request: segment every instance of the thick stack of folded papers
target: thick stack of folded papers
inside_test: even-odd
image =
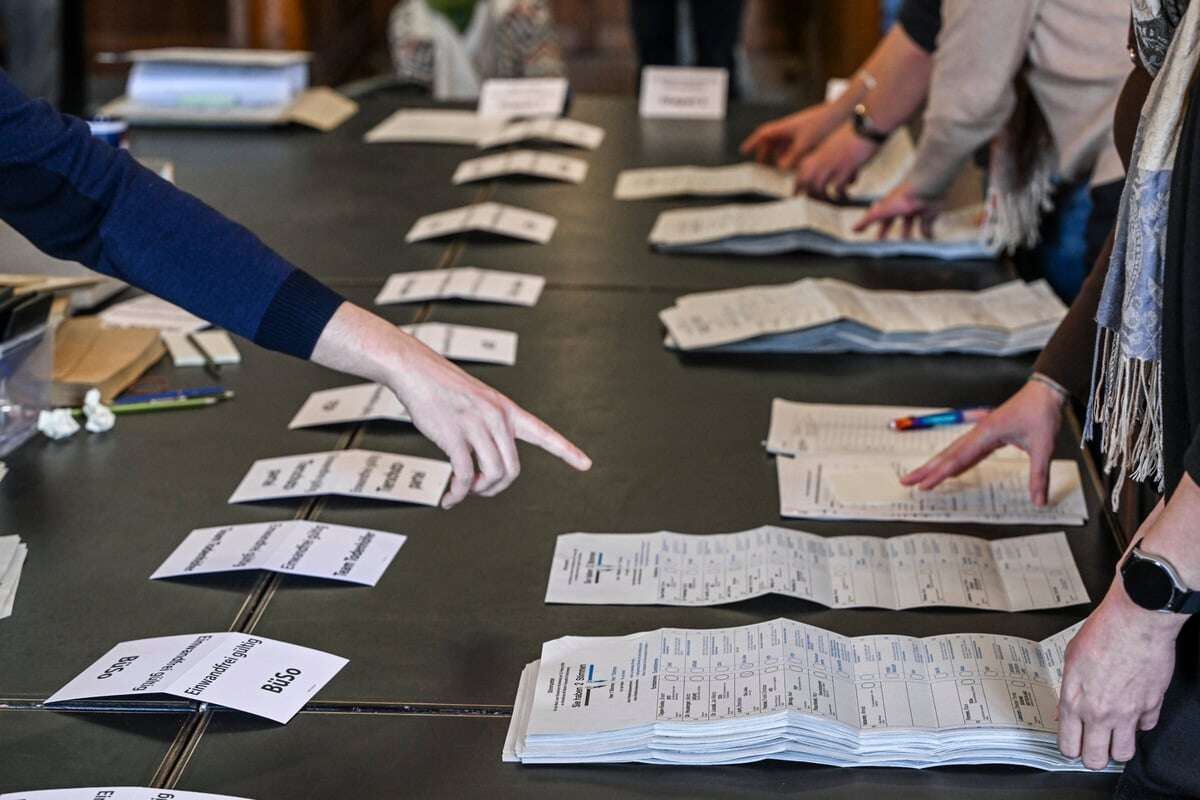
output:
[[[0,536],[0,620],[11,616],[14,606],[16,594],[27,552],[27,547],[18,536]]]
[[[932,225],[932,238],[926,239],[917,234],[911,239],[904,238],[901,225],[894,225],[882,241],[874,228],[856,233],[853,228],[863,217],[865,209],[831,204],[804,196],[775,202],[727,205],[697,209],[689,208],[666,211],[659,216],[649,238],[650,244],[659,250],[670,253],[708,253],[742,255],[771,255],[802,250],[834,256],[855,256],[878,257],[909,256],[946,259],[989,259],[995,253],[981,238],[982,206],[957,209],[940,215]]]
[[[684,295],[659,315],[668,332],[667,345],[688,351],[820,353],[852,352],[927,353],[957,352],[1004,356],[1042,349],[1066,313],[1066,308],[1044,281],[1029,283],[1014,281],[979,291],[873,291],[834,279],[805,279],[791,284],[752,287]]]
[[[1058,771],[1084,770],[1080,763],[1060,755],[1056,742],[1056,708],[1065,648],[1077,628],[1069,629],[1039,643],[1011,636],[958,634],[920,638],[896,635],[846,637],[789,619],[718,630],[664,629],[622,637],[565,637],[544,644],[540,661],[528,665],[522,674],[502,758],[525,763],[579,763],[728,764],[775,759],[843,766],[923,767],[962,764],[1011,764]]]

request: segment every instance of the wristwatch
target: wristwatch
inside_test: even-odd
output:
[[[877,144],[882,145],[887,141],[889,134],[877,128],[869,115],[865,104],[860,103],[855,106],[854,111],[853,127],[856,134]]]
[[[1143,552],[1140,548],[1141,539],[1138,539],[1120,570],[1126,592],[1133,602],[1144,609],[1168,613],[1192,614],[1200,611],[1200,591],[1193,591],[1184,585],[1174,567],[1164,558]]]

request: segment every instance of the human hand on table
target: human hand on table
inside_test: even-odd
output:
[[[1066,398],[1054,389],[1038,381],[1031,380],[1008,400],[927,463],[902,477],[900,482],[906,486],[916,486],[923,491],[931,491],[947,479],[957,476],[976,465],[996,450],[1006,445],[1013,445],[1027,453],[1030,459],[1029,493],[1034,505],[1043,506],[1047,501],[1050,463],[1057,435],[1062,423],[1062,409]]]
[[[901,221],[903,239],[912,239],[913,225],[919,223],[921,232],[928,240],[933,238],[933,224],[940,211],[933,204],[917,195],[911,183],[903,182],[883,198],[873,204],[864,216],[854,227],[853,231],[859,234],[878,222],[879,226],[878,238],[882,239],[886,238],[897,218]]]
[[[843,123],[834,133],[800,161],[796,169],[794,185],[796,193],[805,193],[819,199],[845,201],[847,188],[857,177],[859,169],[879,151],[880,145],[855,133],[852,124]]]
[[[838,104],[822,103],[759,126],[741,145],[740,150],[743,155],[752,156],[759,163],[775,166],[783,170],[792,170],[801,159],[827,138],[848,116]]]
[[[593,464],[585,453],[544,422],[498,392],[440,356],[415,339],[379,317],[349,303],[344,303],[326,326],[311,357],[317,363],[387,385],[406,407],[416,428],[447,454],[453,467],[453,478],[441,505],[448,510],[471,493],[492,497],[507,488],[521,472],[516,439],[536,445],[583,472]]]

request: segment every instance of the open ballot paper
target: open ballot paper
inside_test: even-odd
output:
[[[375,586],[405,541],[402,535],[365,529],[300,520],[230,525],[194,530],[150,577],[160,579],[227,571],[264,570]]]
[[[14,608],[16,595],[25,561],[27,557],[28,549],[26,544],[22,542],[19,536],[12,535],[8,536],[0,536],[0,621],[12,615]]]
[[[639,114],[644,118],[707,120],[720,120],[725,117],[728,92],[729,72],[722,68],[700,68],[657,66],[649,66],[642,69],[640,93]]]
[[[546,282],[544,277],[530,274],[465,267],[448,269],[416,271],[391,274],[374,302],[379,305],[437,300],[465,300],[533,307],[540,297]]]
[[[403,422],[411,422],[410,415],[391,389],[380,384],[366,383],[313,392],[289,424],[289,429],[299,429],[331,425],[381,420]]]
[[[584,149],[595,150],[602,142],[605,134],[603,128],[574,120],[559,118],[510,122],[502,118],[481,116],[473,111],[430,109],[405,109],[394,113],[367,133],[364,140],[369,143],[424,143],[470,145],[489,148],[529,141],[541,141]]]
[[[1000,611],[1021,611],[1068,606],[1090,601],[1063,532],[1047,533],[993,541],[956,534],[922,533],[886,538],[859,536],[824,537],[803,531],[767,526],[731,534],[692,535],[670,532],[623,534],[572,533],[558,536],[546,598],[546,603],[705,606],[736,602],[773,593],[815,602],[834,608],[871,607],[898,609],[948,606]]]
[[[519,118],[556,117],[563,113],[568,95],[568,80],[561,77],[517,78],[489,79],[483,82],[479,95],[478,114],[483,117]]]
[[[355,449],[257,460],[229,499],[230,504],[276,499],[328,495],[336,495],[437,506],[446,488],[452,469],[448,462],[410,456]]]
[[[588,169],[587,162],[577,158],[529,150],[517,150],[463,161],[455,171],[452,182],[456,185],[510,175],[523,175],[578,184],[585,179]]]
[[[406,242],[412,243],[444,236],[468,232],[481,232],[505,236],[541,244],[545,244],[552,238],[558,221],[552,216],[494,202],[485,202],[425,216],[418,219],[406,236]]]
[[[120,643],[44,702],[47,706],[78,700],[160,694],[219,705],[286,724],[349,660],[325,652],[242,633],[224,632],[157,637]]]
[[[919,638],[896,635],[844,636],[796,621],[781,619],[747,626],[707,630],[663,629],[621,637],[564,637],[544,644],[540,658],[522,672],[502,759],[527,763],[581,763],[726,764],[775,759],[839,766],[883,766],[917,768],[961,764],[1010,764],[1057,771],[1083,771],[1083,764],[1058,752],[1055,715],[1065,650],[1078,625],[1040,642],[990,634],[956,634]]]
[[[518,333],[472,326],[431,322],[400,326],[401,330],[413,336],[440,355],[450,360],[497,364],[511,366],[516,363]]]
[[[1078,467],[1073,460],[1051,461],[1047,505],[1039,508],[1029,500],[1027,461],[1013,458],[989,459],[929,492],[901,485],[898,478],[922,465],[928,458],[878,455],[780,457],[776,459],[782,516],[792,518],[940,522],[970,522],[986,524],[1083,525],[1088,516]]]
[[[806,279],[789,284],[699,293],[678,297],[674,306],[659,313],[668,334],[667,345],[686,351],[821,353],[866,352],[938,353],[951,352],[1006,356],[1043,348],[1066,313],[1066,308],[1043,280],[1027,284],[1017,280],[980,291],[871,291],[836,279]]]
[[[141,787],[92,787],[80,788],[26,791],[0,794],[0,800],[246,800],[246,798],[216,794]]]
[[[659,215],[649,237],[650,245],[661,251],[671,253],[710,253],[754,256],[806,251],[839,257],[852,256],[879,257],[913,256],[948,260],[992,258],[995,251],[982,240],[982,206],[972,206],[943,213],[933,222],[933,237],[905,239],[899,226],[893,227],[882,241],[874,228],[860,232],[853,231],[865,212],[861,208],[832,204],[804,196],[774,202],[669,210]]]
[[[752,162],[716,167],[688,166],[623,170],[619,175],[613,192],[616,200],[636,200],[694,196],[717,197],[756,196],[780,200],[794,196],[794,174]],[[915,157],[915,148],[910,134],[903,129],[892,137],[846,190],[847,200],[869,202],[885,195],[903,179]]]

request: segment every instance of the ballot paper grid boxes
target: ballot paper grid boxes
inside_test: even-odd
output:
[[[40,412],[49,408],[53,363],[53,330],[47,326],[43,326],[0,344],[0,457],[10,453],[34,435],[37,429],[37,422]]]

